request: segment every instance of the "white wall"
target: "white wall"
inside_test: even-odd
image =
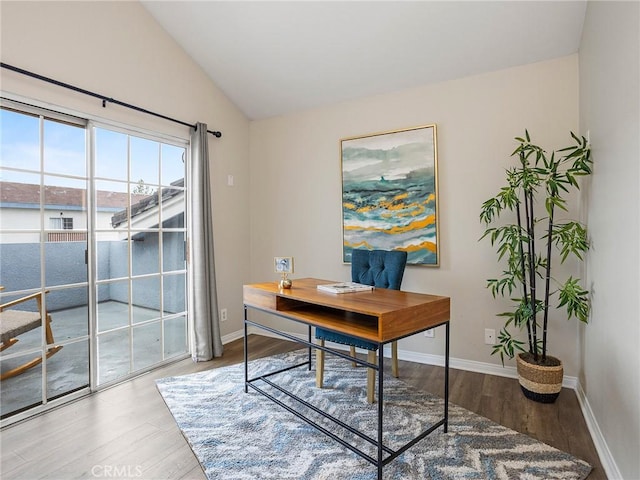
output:
[[[640,196],[640,4],[636,2],[589,2],[580,50],[580,130],[589,131],[595,162],[588,198],[588,217],[592,246],[587,260],[589,282],[593,295],[593,308],[590,324],[581,331],[581,359],[580,380],[597,423],[610,452],[605,452],[603,463],[613,458],[611,478],[639,479],[640,473],[640,348]]]
[[[213,206],[215,221],[217,271],[220,303],[229,309],[229,316],[236,321],[222,324],[222,335],[241,329],[242,307],[242,285],[249,277],[249,242],[248,169],[249,121],[221,92],[202,71],[137,2],[1,2],[1,56],[3,62],[172,117],[191,123],[198,121],[207,123],[210,130],[221,130],[224,136],[220,139],[208,136],[214,188]],[[0,69],[1,90],[131,125],[188,139],[188,128],[138,113],[112,104],[102,109],[101,101],[2,69]],[[235,176],[235,187],[228,187],[226,183],[228,173]]]
[[[460,359],[500,364],[500,357],[490,356],[490,347],[484,344],[484,327],[499,329],[502,323],[496,314],[507,309],[504,302],[495,301],[485,288],[486,279],[500,273],[494,251],[488,242],[477,242],[484,229],[478,217],[482,202],[497,193],[504,181],[504,170],[515,145],[513,137],[523,135],[525,127],[540,145],[553,149],[571,144],[570,131],[578,131],[578,57],[574,55],[555,60],[359,100],[250,123],[250,136],[252,280],[259,281],[278,278],[272,269],[273,256],[294,256],[296,278],[311,276],[334,280],[349,280],[349,266],[342,263],[340,142],[340,138],[435,123],[438,129],[438,152],[441,262],[439,268],[409,266],[406,272],[402,289],[447,295],[452,298],[452,356]],[[577,343],[578,326],[575,320],[568,322],[558,314],[552,327],[550,352],[564,360],[566,375],[578,375]],[[435,339],[416,337],[401,341],[399,349],[411,352],[442,354],[442,332],[437,332]],[[578,273],[574,264],[567,266],[567,272]]]

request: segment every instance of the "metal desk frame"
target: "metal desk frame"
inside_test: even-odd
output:
[[[245,393],[251,388],[269,399],[377,467],[377,478],[381,480],[383,467],[441,426],[446,434],[448,427],[450,319],[402,336],[378,342],[378,364],[373,364],[334,349],[312,343],[312,326],[318,326],[313,321],[296,318],[289,313],[282,313],[272,309],[244,303],[244,355]],[[444,406],[443,418],[398,449],[394,450],[383,444],[384,366],[383,348],[385,344],[443,325],[445,326],[445,353]],[[373,438],[318,408],[272,381],[270,377],[289,370],[306,366],[311,371],[313,349],[320,349],[328,353],[378,371],[377,420],[377,439]],[[309,355],[305,362],[293,365],[249,379],[248,364],[249,351],[248,340],[248,326],[264,330],[279,336],[307,346]],[[263,382],[290,398],[373,445],[377,448],[377,459],[341,438],[334,433],[272,395],[256,384]],[[307,325],[308,329],[306,341],[295,336],[248,319],[248,309],[265,312],[269,314]],[[324,329],[327,325],[321,325]]]

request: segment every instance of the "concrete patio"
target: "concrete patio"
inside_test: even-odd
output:
[[[131,313],[133,332],[131,346],[129,340],[129,329],[111,330],[128,324],[129,314],[127,305],[119,302],[109,301],[98,304],[98,325],[99,333],[97,342],[98,374],[98,386],[113,382],[132,373],[143,371],[169,358],[178,357],[187,353],[186,320],[183,316],[159,321],[161,311],[134,306]],[[88,324],[88,312],[86,306],[51,312],[53,333],[56,345],[63,345],[62,349],[46,361],[46,381],[43,386],[43,366],[39,365],[15,377],[4,380],[0,386],[0,416],[4,418],[25,409],[41,404],[43,387],[49,400],[88,386],[90,382]],[[8,360],[2,359],[0,363],[2,372],[26,362],[38,355],[31,350],[39,347],[41,341],[42,329],[38,328],[19,336],[19,342],[3,352],[3,357],[23,351],[30,352]],[[162,344],[162,323],[164,323],[164,348]]]

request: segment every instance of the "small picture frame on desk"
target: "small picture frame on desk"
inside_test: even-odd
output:
[[[274,268],[276,273],[285,274],[293,274],[293,257],[274,257]]]

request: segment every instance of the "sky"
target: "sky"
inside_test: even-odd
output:
[[[88,177],[87,137],[91,131],[82,127],[29,115],[3,109],[0,112],[0,169],[0,180],[22,183],[38,183],[41,163],[45,174],[45,184],[77,188]],[[184,147],[167,144],[123,133],[95,127],[96,150],[95,178],[114,180],[108,184],[118,191],[127,191],[127,180],[135,184],[142,180],[146,185],[166,185],[184,177],[186,151]],[[40,142],[40,131],[42,127],[42,142]]]

